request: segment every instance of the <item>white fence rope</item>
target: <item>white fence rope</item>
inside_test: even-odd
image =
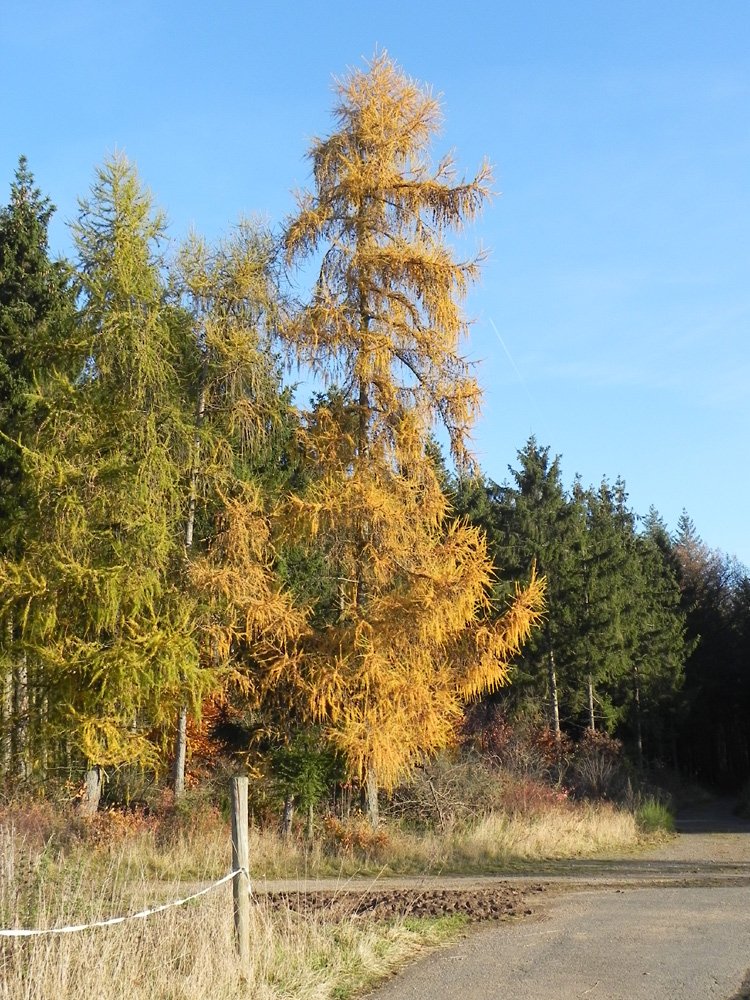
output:
[[[0,929],[0,937],[26,937],[72,933],[94,928],[112,926],[129,920],[142,919],[163,911],[183,905],[204,895],[242,873],[249,876],[248,872],[244,869],[237,869],[205,888],[182,899],[175,900],[162,905],[135,913],[111,918],[86,924],[74,925],[44,929]]]

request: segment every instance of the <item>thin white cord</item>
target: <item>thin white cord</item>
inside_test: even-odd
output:
[[[227,882],[239,874],[243,873],[249,876],[245,869],[239,869],[230,873],[211,885],[182,899],[177,900],[146,910],[123,916],[113,917],[106,920],[83,924],[44,929],[0,929],[0,937],[25,937],[73,933],[93,928],[106,927],[122,923],[129,920],[142,919],[174,907],[180,906],[206,894],[222,884]]]

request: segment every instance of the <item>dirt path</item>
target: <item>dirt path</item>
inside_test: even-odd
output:
[[[680,836],[648,854],[655,861],[689,862],[741,866],[750,864],[750,821],[734,816],[735,799],[727,798],[713,801],[685,810],[679,815],[676,824]]]

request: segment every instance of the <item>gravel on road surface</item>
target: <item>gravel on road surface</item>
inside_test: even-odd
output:
[[[437,1000],[460,997],[464,1000],[579,1000],[722,1000],[743,995],[737,992],[750,962],[750,887],[698,888],[692,887],[585,891],[548,900],[540,919],[502,925],[486,925],[455,945],[433,953],[373,993],[372,1000]]]

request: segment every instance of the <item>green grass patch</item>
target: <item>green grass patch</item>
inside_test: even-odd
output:
[[[440,943],[451,939],[461,932],[468,926],[469,920],[463,913],[436,917],[405,917],[402,921],[402,925],[408,930],[414,931],[424,937],[429,938],[431,944]]]
[[[674,832],[674,817],[668,806],[653,798],[649,797],[643,801],[636,811],[636,821],[640,830],[645,833]]]

